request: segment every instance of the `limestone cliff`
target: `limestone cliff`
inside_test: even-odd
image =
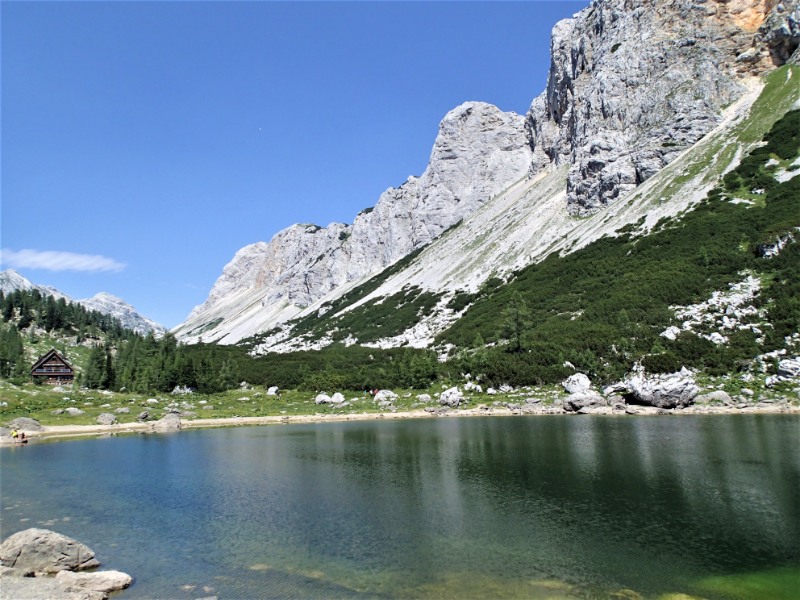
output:
[[[230,332],[234,320],[245,326],[224,341],[234,341],[243,335],[251,335],[265,324],[255,313],[276,313],[276,322],[292,316],[304,307],[343,285],[379,271],[432,240],[459,220],[471,214],[493,196],[527,174],[532,156],[523,116],[504,112],[487,103],[468,102],[450,111],[441,122],[427,168],[420,177],[410,177],[401,187],[385,190],[374,207],[358,213],[352,225],[334,223],[326,227],[295,225],[276,234],[269,243],[260,242],[243,248],[224,269],[205,303],[197,307],[176,332],[183,339],[191,341],[201,338],[210,341]],[[226,321],[225,326],[208,328],[207,324],[219,319]],[[238,297],[234,311],[229,300],[232,294]]]
[[[546,90],[532,102],[527,122],[535,155],[532,171],[536,172],[552,162],[570,164],[566,198],[572,214],[589,214],[621,197],[670,163],[681,152],[699,140],[718,124],[723,109],[745,93],[745,79],[785,62],[798,50],[800,14],[797,1],[779,3],[775,0],[667,0],[595,0],[585,11],[556,25],[552,35],[550,73]]]
[[[545,91],[535,99],[525,117],[479,102],[467,102],[448,113],[441,123],[425,173],[383,193],[374,207],[361,212],[351,225],[334,223],[326,227],[295,225],[275,235],[272,240],[245,247],[229,262],[206,300],[175,330],[180,340],[234,342],[292,318],[323,298],[329,300],[431,241],[460,220],[476,216],[482,208],[522,180],[566,171],[565,195],[550,195],[563,203],[565,214],[582,215],[594,213],[631,192],[704,138],[722,122],[724,109],[744,97],[755,78],[773,67],[800,59],[800,10],[797,0],[593,0],[586,10],[554,26],[551,45],[551,68]],[[474,259],[474,276],[462,273],[459,278],[475,284],[490,276],[493,270]],[[516,246],[517,263],[535,254]],[[533,221],[529,230],[540,230],[541,240],[552,236]],[[486,247],[503,247],[503,239]]]

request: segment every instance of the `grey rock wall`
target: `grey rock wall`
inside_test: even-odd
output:
[[[551,67],[546,90],[532,104],[527,116],[535,158],[532,168],[535,172],[550,162],[569,162],[568,203],[570,211],[579,215],[594,212],[644,182],[717,125],[723,108],[745,93],[745,78],[786,61],[796,51],[798,43],[798,10],[796,1],[780,3],[768,0],[669,0],[597,0],[574,18],[558,23],[552,32]]]

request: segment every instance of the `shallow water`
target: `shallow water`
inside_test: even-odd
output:
[[[31,526],[44,526],[74,537],[93,548],[105,568],[129,572],[137,582],[117,598],[296,598],[365,597],[483,598],[488,597],[561,598],[648,597],[677,593],[713,598],[796,597],[800,576],[800,417],[781,415],[601,418],[568,416],[407,420],[195,430],[169,435],[143,435],[28,445],[0,450],[2,537]]]

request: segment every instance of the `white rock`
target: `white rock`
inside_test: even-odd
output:
[[[459,406],[463,399],[463,393],[456,387],[445,390],[439,397],[439,403],[444,406],[449,406],[454,408]]]
[[[567,392],[571,394],[588,392],[592,388],[591,380],[584,373],[575,373],[562,382],[562,386]]]
[[[319,405],[320,404],[327,404],[334,403],[333,399],[328,395],[324,393],[319,393],[315,398],[315,404]]]
[[[394,402],[398,399],[398,395],[390,390],[379,390],[375,396],[375,400],[379,402],[384,401]]]

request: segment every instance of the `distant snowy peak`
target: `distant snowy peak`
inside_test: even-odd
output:
[[[146,335],[152,332],[155,336],[160,336],[166,333],[167,329],[154,321],[139,314],[132,306],[121,299],[105,292],[101,292],[91,298],[77,301],[53,287],[34,284],[11,268],[0,272],[0,291],[6,294],[19,290],[26,291],[38,290],[41,294],[75,303],[80,304],[89,310],[93,310],[119,320],[123,327],[134,331],[142,335]]]
[[[56,298],[62,298],[70,300],[69,297],[58,290],[50,286],[42,286],[34,284],[11,268],[0,272],[0,291],[6,294],[19,290],[26,291],[37,290],[44,295],[52,296]]]
[[[120,321],[124,328],[132,330],[142,335],[152,334],[160,336],[167,332],[165,327],[138,313],[135,308],[121,299],[105,292],[100,292],[91,298],[81,300],[77,302],[88,309],[108,315]]]

